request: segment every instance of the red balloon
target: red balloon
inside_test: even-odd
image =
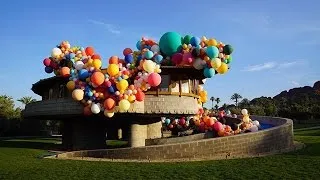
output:
[[[186,122],[184,118],[183,118],[179,120],[179,123],[181,126],[185,125]]]
[[[159,85],[160,85],[161,81],[161,76],[159,74],[155,73],[151,73],[148,77],[148,84],[153,87],[155,87]]]
[[[172,62],[176,65],[180,64],[182,62],[183,58],[183,54],[179,53],[177,53],[173,55],[171,59],[172,59]]]
[[[94,48],[92,47],[87,47],[85,50],[86,55],[91,56],[95,55],[94,54]]]
[[[101,60],[101,59],[100,55],[96,54],[95,54],[90,58],[93,59],[97,59]]]
[[[96,85],[98,86],[104,83],[105,77],[103,73],[101,72],[97,72],[99,71],[95,72],[94,72],[91,77],[91,82]]]
[[[133,52],[132,49],[128,48],[125,48],[123,51],[123,55],[125,56],[132,53]]]
[[[136,94],[135,93],[136,99],[136,100],[140,102],[143,101],[144,101],[145,95],[141,90],[138,90]]]
[[[47,58],[45,60],[44,58],[43,64],[47,67],[51,65],[51,59]]]
[[[116,104],[115,100],[111,98],[109,98],[105,100],[104,103],[104,107],[108,110],[110,110],[114,108]]]
[[[191,53],[187,53],[183,54],[183,60],[185,64],[191,64],[193,61],[193,57]]]

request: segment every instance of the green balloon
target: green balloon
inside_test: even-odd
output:
[[[230,55],[233,51],[233,47],[230,45],[225,45],[223,48],[223,53],[227,55]]]
[[[186,35],[183,40],[183,43],[188,45],[189,43],[190,45],[190,39],[193,37],[189,35]]]
[[[162,53],[168,56],[170,56],[180,51],[181,51],[182,47],[182,41],[183,39],[179,33],[173,32],[167,32],[160,38],[159,45],[160,49]]]
[[[232,61],[233,60],[231,55],[230,54],[228,59],[227,59],[230,64]]]

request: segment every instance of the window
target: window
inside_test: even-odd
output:
[[[179,83],[179,81],[172,81],[171,86],[171,92],[179,92],[180,88]]]
[[[53,98],[53,89],[49,89],[49,94],[48,98],[49,100]]]
[[[64,85],[60,85],[59,88],[59,98],[63,98],[64,96],[64,87],[65,89]]]
[[[181,83],[181,92],[184,93],[189,93],[189,80],[182,80]]]
[[[162,91],[168,92],[169,91],[170,79],[170,75],[163,75],[162,74],[161,79],[162,77],[161,82],[159,86],[159,90]]]

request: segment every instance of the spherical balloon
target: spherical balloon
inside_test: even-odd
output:
[[[260,125],[259,121],[255,120],[252,122],[252,123],[258,127],[260,126]]]
[[[141,90],[138,90],[135,96],[136,96],[136,100],[140,102],[143,101],[144,101],[145,95]]]
[[[66,67],[62,67],[60,71],[60,75],[63,77],[69,77],[70,75],[70,68]]]
[[[193,61],[193,57],[191,53],[184,53],[183,56],[183,62],[186,64],[191,64]]]
[[[196,37],[192,37],[190,40],[190,44],[195,47],[200,44],[201,40],[200,38]]]
[[[123,91],[128,88],[129,85],[127,80],[123,79],[119,81],[116,85],[116,86],[119,91]]]
[[[97,69],[101,68],[102,64],[101,60],[99,59],[94,59],[93,62],[93,67]]]
[[[75,88],[75,82],[73,81],[69,81],[66,85],[67,89],[71,91],[73,91]]]
[[[146,51],[144,55],[146,59],[152,59],[152,58],[154,54],[152,51]]]
[[[248,110],[246,109],[242,109],[241,111],[242,115],[247,115],[248,114]]]
[[[212,59],[213,58],[217,58],[219,55],[219,49],[217,47],[213,46],[209,46],[206,48],[206,52],[207,56],[211,58]]]
[[[119,103],[119,108],[120,112],[124,112],[129,110],[130,106],[130,102],[127,100],[126,99],[122,99]]]
[[[118,64],[119,62],[119,60],[118,56],[111,56],[109,59],[109,64]]]
[[[108,98],[104,101],[104,105],[105,109],[110,110],[114,108],[116,104],[115,100],[112,98]]]
[[[209,39],[206,44],[208,45],[206,46],[217,46],[218,44],[216,40],[214,39]]]
[[[84,95],[84,91],[81,89],[75,89],[74,91],[73,89],[72,96],[74,100],[81,101],[83,99]]]
[[[86,55],[91,56],[95,55],[94,54],[94,48],[92,47],[87,47],[85,50]]]
[[[215,122],[213,126],[214,126],[214,130],[218,132],[219,131],[223,129],[223,126],[221,122],[217,121],[218,122]]]
[[[228,55],[232,54],[233,50],[233,47],[230,45],[225,45],[223,48],[223,53],[227,55]]]
[[[182,39],[181,35],[175,32],[167,32],[160,38],[159,45],[161,52],[168,56],[170,56],[177,52],[181,51],[182,45]]]
[[[50,66],[51,62],[51,59],[47,58],[43,60],[43,64],[46,66]]]
[[[192,37],[193,36],[187,35],[186,35],[183,40],[183,43],[188,45],[189,43],[190,45],[190,41]]]
[[[221,66],[217,69],[215,70],[220,74],[225,74],[228,70],[228,65],[225,63],[221,63]]]
[[[125,48],[123,51],[123,55],[126,56],[132,53],[133,53],[132,49],[128,48]]]
[[[110,76],[114,76],[118,74],[119,72],[119,66],[116,64],[109,64],[108,69],[107,67],[107,72]]]
[[[215,58],[210,61],[211,65],[212,68],[217,69],[221,66],[222,62],[221,63],[221,59],[217,58]]]
[[[46,66],[45,68],[45,72],[49,74],[53,72],[53,68],[52,67]]]
[[[128,63],[132,63],[134,59],[134,58],[133,54],[129,54],[125,55],[125,62]]]
[[[105,109],[104,114],[105,116],[110,118],[114,116],[114,112],[106,110]]]
[[[84,69],[81,69],[78,73],[78,75],[79,79],[84,80],[89,77],[89,73],[88,70]]]
[[[149,60],[146,60],[143,64],[143,69],[149,73],[150,73],[154,72],[155,68],[155,64],[156,65],[153,61]]]
[[[154,56],[154,58],[156,62],[156,63],[160,64],[162,62],[163,58],[163,56],[158,54]]]
[[[157,73],[151,73],[148,77],[148,84],[153,87],[155,87],[159,85],[160,85],[161,81],[161,76]]]
[[[257,132],[258,130],[258,126],[254,125],[252,126],[248,129],[252,132]]]
[[[204,75],[206,78],[210,78],[214,76],[215,74],[215,70],[212,68],[205,68],[204,71]]]
[[[173,55],[171,59],[174,64],[176,65],[180,64],[183,60],[183,54],[179,53],[177,53]]]
[[[52,51],[51,56],[57,58],[55,57],[59,57],[62,53],[61,49],[59,48],[53,48]]]
[[[244,115],[242,120],[243,120],[244,123],[249,123],[250,121],[250,119],[248,115]]]
[[[91,105],[91,111],[93,114],[97,114],[100,113],[100,109],[101,110],[99,105],[94,103],[94,104]]]
[[[97,59],[101,60],[101,56],[97,54],[93,54],[95,55],[91,56],[92,59]]]
[[[198,70],[200,70],[204,68],[203,63],[202,64],[203,60],[200,58],[198,58],[194,61],[193,66],[194,68]]]
[[[90,79],[93,84],[98,86],[104,83],[105,77],[103,73],[98,71],[96,72],[94,72],[91,77]]]
[[[77,63],[76,61],[74,65],[75,69],[79,70],[83,69],[84,63],[81,61],[77,61]]]
[[[160,52],[160,47],[159,46],[155,44],[155,46],[154,44],[151,48],[151,51],[154,53],[156,53]]]

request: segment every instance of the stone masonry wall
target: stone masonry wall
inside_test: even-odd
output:
[[[260,122],[273,124],[279,126],[256,132],[218,138],[213,138],[194,141],[174,144],[159,145],[133,148],[128,148],[104,150],[79,151],[64,153],[58,156],[62,158],[81,157],[91,157],[100,158],[119,159],[142,160],[163,160],[185,158],[189,159],[202,158],[218,159],[233,158],[256,156],[261,154],[279,152],[293,147],[293,139],[292,122],[290,119],[270,117],[258,117],[256,116],[252,119],[260,119]]]

